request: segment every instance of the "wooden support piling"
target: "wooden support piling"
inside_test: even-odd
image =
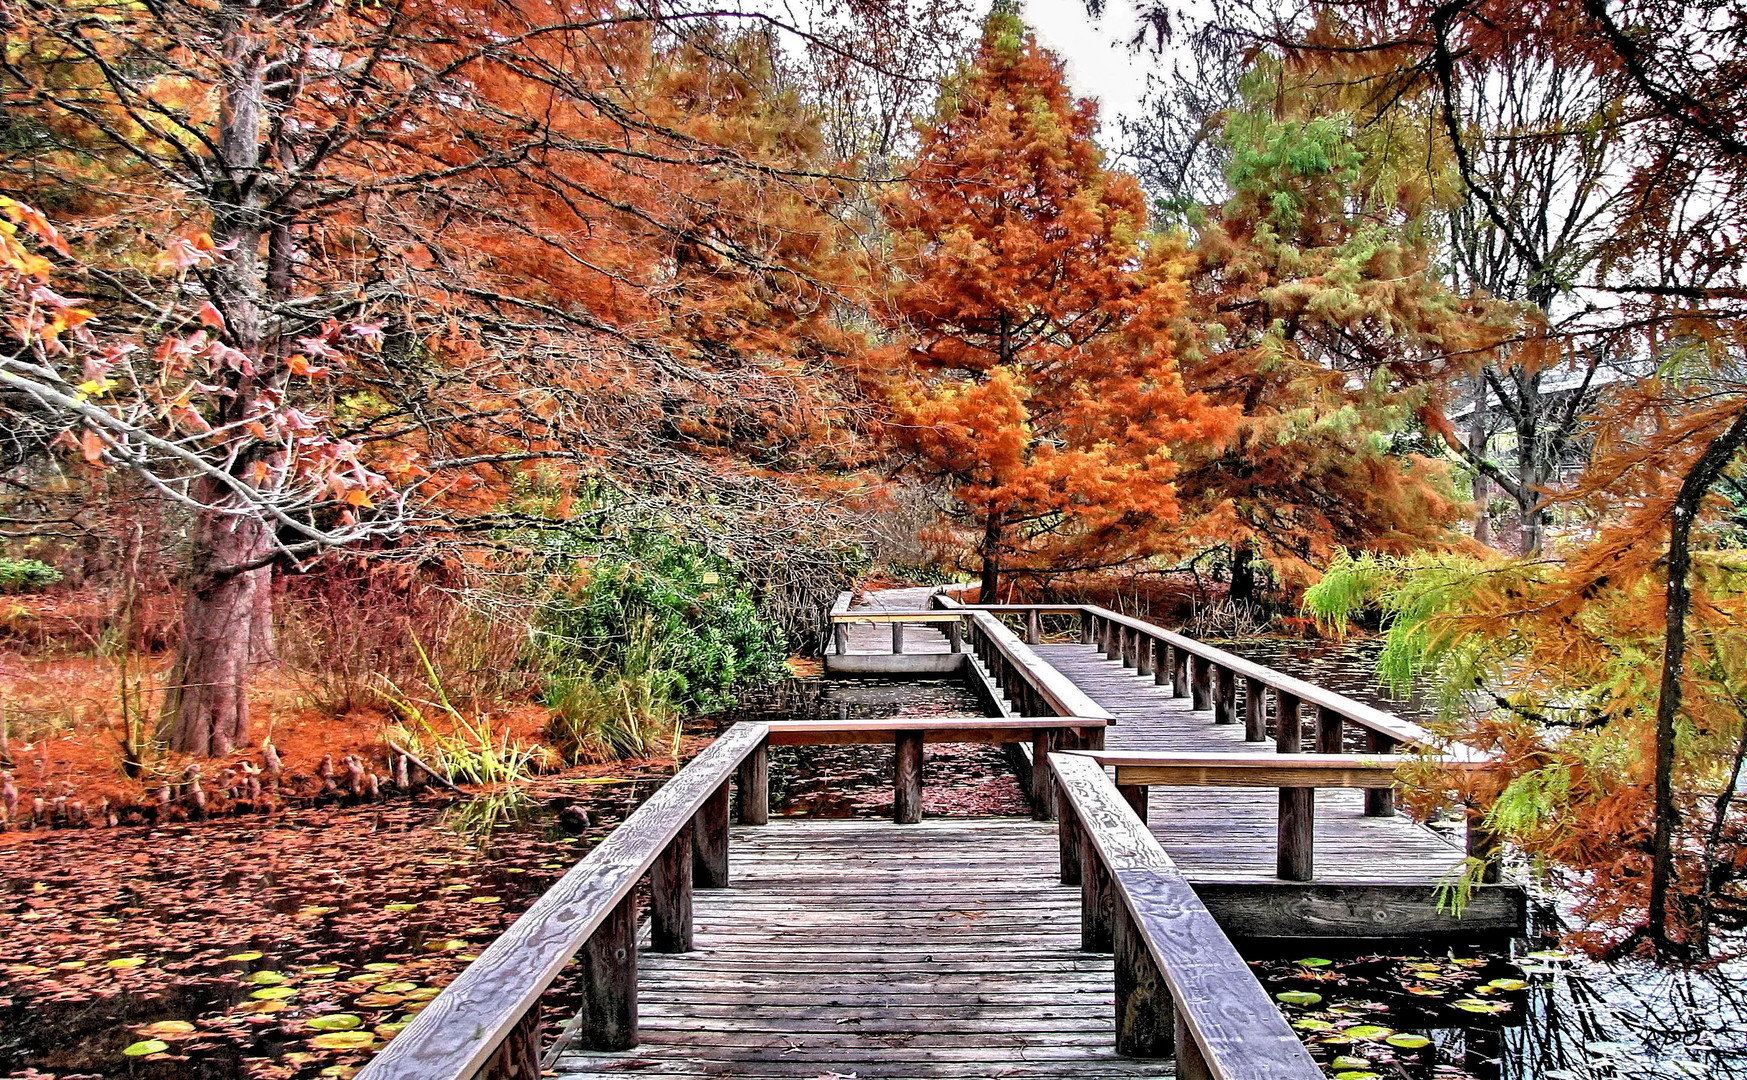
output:
[[[1301,749],[1301,732],[1300,699],[1295,695],[1283,692],[1276,692],[1276,748],[1279,753],[1298,753]]]
[[[894,655],[903,654],[905,650],[904,623],[900,622],[891,623],[892,651]]]
[[[744,825],[766,825],[769,820],[769,762],[768,745],[760,743],[743,761],[738,770],[738,807],[740,823]]]
[[[572,1029],[572,1045],[582,1049],[616,1052],[637,1046],[636,957],[637,908],[634,894],[623,899],[593,933],[577,955],[581,969],[578,981],[581,999],[577,1022]]]
[[[1174,1029],[1175,1033],[1176,1055],[1174,1074],[1175,1080],[1212,1080],[1212,1073],[1200,1047],[1187,1027],[1183,1014],[1180,1010],[1176,1015]]]
[[[961,622],[956,620],[947,624],[947,633],[951,653],[963,653],[963,626]]]
[[[1033,769],[1031,789],[1031,798],[1034,820],[1047,821],[1055,818],[1055,780],[1048,764],[1048,756],[1056,747],[1055,729],[1039,728],[1033,732]]]
[[[1175,1042],[1175,1009],[1167,986],[1148,948],[1144,934],[1136,925],[1126,905],[1117,905],[1113,912],[1112,941],[1114,956],[1114,1000],[1117,1053],[1130,1057],[1159,1058],[1172,1056]]]
[[[1171,678],[1172,696],[1178,699],[1189,695],[1189,684],[1188,669],[1189,657],[1187,651],[1172,645],[1171,652]]]
[[[1261,680],[1251,677],[1245,677],[1245,742],[1261,742],[1266,740],[1265,687]]]
[[[541,1033],[540,1008],[537,1002],[510,1032],[479,1074],[479,1080],[538,1080],[541,1076]]]
[[[1060,852],[1060,881],[1062,885],[1071,886],[1081,884],[1082,848],[1085,844],[1086,838],[1077,818],[1064,803],[1058,815],[1058,836]]]
[[[1112,927],[1117,901],[1115,886],[1096,848],[1090,844],[1081,844],[1082,863],[1080,873],[1081,897],[1081,952],[1111,952],[1113,948]]]
[[[1025,644],[1034,645],[1040,644],[1042,639],[1041,622],[1041,614],[1037,611],[1033,610],[1026,613],[1026,629]]]
[[[1085,645],[1092,645],[1095,641],[1095,629],[1096,617],[1082,612],[1079,617],[1080,635],[1080,644]]]
[[[1379,788],[1365,790],[1365,816],[1374,817],[1388,817],[1396,815],[1395,794],[1391,788]],[[1398,742],[1385,733],[1366,728],[1366,752],[1382,755],[1394,754]]]
[[[1216,682],[1214,702],[1215,724],[1230,724],[1236,721],[1236,677],[1232,670],[1219,665],[1216,669]]]
[[[1316,753],[1337,754],[1343,751],[1344,720],[1340,715],[1325,707],[1318,707],[1316,712],[1315,739]]]
[[[1191,694],[1193,711],[1205,711],[1211,708],[1212,686],[1212,665],[1210,661],[1196,656],[1190,656]]]
[[[842,622],[833,623],[833,638],[836,655],[841,656],[847,655],[849,651],[847,626]]]
[[[695,887],[710,889],[727,887],[729,880],[729,865],[728,856],[730,783],[725,781],[705,800],[692,824],[694,861],[693,882]]]
[[[1143,676],[1153,674],[1155,665],[1154,660],[1155,640],[1150,634],[1138,634],[1136,646],[1136,673]]]
[[[1279,789],[1279,806],[1277,830],[1277,876],[1290,881],[1311,881],[1314,876],[1314,788],[1283,788]]]
[[[692,951],[693,947],[693,823],[687,822],[651,867],[650,896],[651,946],[656,952],[675,953]]]
[[[1171,647],[1166,643],[1153,638],[1150,647],[1153,654],[1153,670],[1154,684],[1162,686],[1169,684],[1171,677]]]
[[[922,820],[922,803],[923,731],[901,731],[897,734],[894,770],[894,821],[898,824],[915,824]]]

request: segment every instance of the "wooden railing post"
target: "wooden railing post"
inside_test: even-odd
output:
[[[1326,707],[1318,707],[1316,716],[1315,739],[1316,753],[1337,754],[1343,752],[1344,718]]]
[[[1175,1080],[1212,1080],[1212,1074],[1200,1047],[1187,1027],[1183,1013],[1178,1011],[1175,1021],[1176,1059],[1174,1073]]]
[[[898,824],[911,824],[920,822],[922,815],[922,795],[923,731],[901,731],[896,735],[894,774],[894,821]]]
[[[742,761],[738,771],[738,806],[740,822],[744,825],[763,825],[769,822],[769,752],[767,743],[761,743]]]
[[[1395,794],[1393,788],[1374,788],[1365,790],[1365,816],[1387,817],[1396,815]],[[1368,752],[1383,755],[1393,754],[1398,742],[1388,735],[1374,729],[1366,728],[1366,748]]]
[[[1189,655],[1184,649],[1172,645],[1171,656],[1171,676],[1172,696],[1178,699],[1189,695],[1189,682],[1188,671]]]
[[[724,781],[719,788],[706,799],[693,821],[694,885],[699,888],[726,888],[729,880],[729,864],[728,860],[730,783]]]
[[[1041,613],[1033,610],[1027,612],[1026,631],[1025,643],[1029,645],[1041,644]]]
[[[1068,886],[1081,884],[1082,858],[1081,851],[1087,840],[1076,816],[1065,800],[1058,810],[1058,837],[1060,852],[1060,865],[1059,870],[1061,884]]]
[[[478,1075],[479,1080],[538,1080],[541,1076],[541,1039],[540,1008],[537,1001],[504,1040]]]
[[[904,653],[904,623],[895,621],[892,625],[892,653],[896,655]]]
[[[1299,881],[1314,880],[1314,788],[1282,787],[1279,791],[1279,804],[1277,830],[1277,875],[1284,880]]]
[[[1314,869],[1314,788],[1283,788],[1279,789],[1277,831],[1277,875],[1284,880],[1312,881]],[[1297,696],[1276,691],[1276,748],[1279,753],[1300,753],[1302,748],[1301,701]]]
[[[1117,650],[1116,639],[1117,625],[1108,619],[1100,619],[1100,652],[1108,658],[1114,658]]]
[[[1236,721],[1236,693],[1235,672],[1222,666],[1215,667],[1217,681],[1214,700],[1215,724],[1230,724]]]
[[[1266,740],[1265,687],[1261,680],[1251,677],[1245,677],[1245,741],[1250,742],[1261,742]]]
[[[836,654],[840,656],[847,655],[849,651],[847,625],[841,622],[834,622],[832,628],[833,638]]]
[[[957,619],[947,624],[947,630],[951,653],[963,653],[963,629],[962,622]]]
[[[1171,677],[1171,648],[1167,643],[1154,638],[1152,642],[1153,661],[1152,665],[1155,685],[1167,685]]]
[[[1135,655],[1137,640],[1139,636],[1138,632],[1126,626],[1119,626],[1119,649],[1121,665],[1125,668],[1131,668],[1136,666],[1136,660]]]
[[[1502,841],[1485,823],[1485,808],[1468,805],[1466,809],[1467,826],[1466,831],[1466,853],[1469,857],[1481,860],[1483,867],[1480,879],[1480,884],[1498,884],[1502,879],[1501,859]]]
[[[1118,785],[1118,791],[1139,819],[1145,823],[1148,819],[1148,812],[1149,798],[1147,785]]]
[[[1113,948],[1113,934],[1112,923],[1115,916],[1116,894],[1115,885],[1095,846],[1091,843],[1081,844],[1081,952],[1111,952]]]
[[[1170,1057],[1173,1053],[1175,1037],[1175,1009],[1167,986],[1148,948],[1144,933],[1135,923],[1125,904],[1117,904],[1113,912],[1114,992],[1116,1039],[1116,1051],[1123,1056],[1150,1058]]]
[[[1138,674],[1143,676],[1153,674],[1155,666],[1154,659],[1155,639],[1149,634],[1138,634],[1136,653],[1136,670]]]
[[[693,857],[692,822],[686,822],[651,868],[650,895],[651,945],[654,951],[668,953],[690,952],[693,948]]]
[[[1190,664],[1192,709],[1196,711],[1205,711],[1211,707],[1211,684],[1212,666],[1211,662],[1203,658],[1191,655]]]
[[[1079,616],[1080,624],[1080,644],[1085,645],[1092,645],[1095,641],[1095,629],[1096,617],[1082,609]]]
[[[579,1049],[604,1051],[626,1050],[637,1045],[636,955],[637,907],[634,893],[621,900],[579,951],[581,1001],[571,1043]]]
[[[1054,779],[1048,764],[1048,754],[1056,748],[1056,729],[1039,727],[1033,731],[1033,769],[1031,790],[1033,815],[1034,820],[1047,821],[1055,817],[1055,790]]]

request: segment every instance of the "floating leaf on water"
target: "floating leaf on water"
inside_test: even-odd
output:
[[[1333,1023],[1312,1017],[1304,1017],[1293,1021],[1292,1026],[1296,1029],[1311,1032],[1325,1032],[1333,1029]]]
[[[298,909],[294,916],[299,917],[316,917],[330,914],[338,910],[338,907],[328,906],[312,905]]]
[[[1507,991],[1519,991],[1527,988],[1528,983],[1520,979],[1501,978],[1492,980],[1486,985],[1495,989]]]
[[[278,985],[286,982],[286,976],[278,972],[268,970],[256,971],[247,977],[247,981],[253,984],[267,986]]]
[[[1447,992],[1439,988],[1413,985],[1408,985],[1403,987],[1406,993],[1422,996],[1442,996]]]
[[[262,958],[264,954],[258,951],[246,951],[235,953],[223,957],[224,961],[243,962],[258,960]]]
[[[132,1043],[122,1050],[122,1055],[130,1057],[142,1057],[166,1051],[170,1048],[166,1042],[155,1039],[149,1039]]]
[[[501,902],[501,898],[496,896],[475,896],[470,898],[469,902],[475,904],[495,904]]]
[[[416,910],[419,906],[415,903],[391,903],[384,906],[384,910],[391,912],[408,912]]]
[[[435,997],[441,992],[440,988],[432,987],[423,987],[407,992],[406,996],[408,1000],[417,1001],[427,1001]]]
[[[418,984],[411,982],[391,982],[379,984],[376,988],[377,992],[385,994],[399,994],[418,989]]]
[[[341,1064],[325,1067],[318,1075],[336,1080],[349,1080],[358,1073],[359,1067],[354,1065]]]
[[[88,961],[70,961],[58,963],[54,967],[59,970],[79,970],[88,966]]]
[[[1385,1027],[1374,1025],[1358,1025],[1344,1030],[1343,1034],[1352,1039],[1371,1041],[1383,1039],[1392,1034],[1393,1030]]]
[[[375,1034],[365,1031],[341,1031],[321,1034],[311,1038],[310,1045],[323,1049],[342,1050],[362,1049],[372,1046],[375,1041]]]
[[[1305,958],[1295,962],[1300,966],[1310,968],[1318,968],[1330,966],[1333,961],[1323,958]]]
[[[1384,1041],[1392,1046],[1403,1049],[1418,1049],[1429,1045],[1431,1040],[1424,1036],[1407,1033],[1396,1033],[1387,1037]]]
[[[341,1013],[312,1017],[306,1021],[307,1026],[317,1031],[345,1031],[360,1028],[363,1024],[362,1018],[353,1014]]]
[[[301,970],[303,974],[315,976],[324,976],[338,973],[341,969],[339,965],[333,964],[321,964],[302,968]]]
[[[1509,1002],[1497,1001],[1488,1001],[1476,998],[1462,998],[1452,1003],[1455,1008],[1472,1013],[1489,1014],[1501,1013],[1508,1010],[1510,1006]]]
[[[1554,974],[1557,969],[1543,964],[1522,964],[1519,969],[1524,975],[1545,975]]]
[[[1528,959],[1547,961],[1568,961],[1573,959],[1573,954],[1557,950],[1540,950],[1525,954]]]
[[[460,883],[441,887],[440,891],[449,892],[470,891],[473,887],[471,884]]]
[[[384,974],[379,972],[368,972],[348,977],[346,981],[353,984],[372,985],[386,981],[388,977]]]
[[[159,1038],[193,1033],[196,1029],[194,1024],[186,1021],[174,1020],[164,1020],[150,1024],[138,1029],[138,1034],[150,1038]]]
[[[1334,1080],[1381,1080],[1381,1074],[1366,1070],[1336,1072]]]
[[[288,986],[270,986],[251,992],[250,997],[259,1000],[278,1000],[290,997],[297,993],[296,988]]]
[[[464,940],[452,939],[435,941],[425,943],[423,947],[426,951],[438,952],[443,951],[456,951],[468,947]]]
[[[377,1025],[373,1030],[377,1036],[385,1040],[391,1039],[407,1026],[411,1021],[399,1021]]]
[[[1330,1067],[1337,1070],[1350,1069],[1362,1069],[1369,1068],[1371,1062],[1366,1058],[1349,1055],[1342,1055],[1334,1058],[1330,1063]]]
[[[377,993],[373,992],[361,995],[353,999],[354,1003],[360,1007],[373,1008],[387,1008],[397,1006],[404,1002],[405,998],[399,995]]]
[[[1322,995],[1305,991],[1286,991],[1275,994],[1277,1000],[1287,1004],[1302,1006],[1308,1006],[1316,1004],[1322,1001]]]
[[[276,1013],[286,1008],[289,1003],[283,999],[272,999],[270,1000],[253,1000],[244,1002],[239,1006],[237,1011],[250,1014],[267,1014]]]
[[[479,959],[478,954],[459,953],[456,957],[459,960],[469,962],[475,961]]]
[[[141,957],[124,957],[110,960],[106,962],[106,966],[112,969],[124,970],[136,968],[144,965],[147,961]]]
[[[380,961],[363,964],[363,968],[367,971],[378,972],[384,972],[394,970],[402,966],[396,962],[390,962]]]

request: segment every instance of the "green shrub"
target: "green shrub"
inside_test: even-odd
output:
[[[0,557],[0,593],[18,593],[38,591],[62,580],[62,575],[58,570],[48,564],[36,559],[19,559]]]

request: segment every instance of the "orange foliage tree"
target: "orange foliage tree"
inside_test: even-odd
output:
[[[905,185],[883,204],[897,279],[881,314],[897,343],[882,356],[890,439],[910,467],[951,486],[954,516],[970,527],[980,565],[983,597],[993,600],[1005,570],[1040,576],[1134,563],[1163,550],[1178,512],[1175,452],[1184,443],[1220,440],[1229,428],[1229,413],[1184,390],[1170,345],[1171,322],[1182,310],[1183,288],[1171,265],[1147,249],[1145,200],[1132,177],[1108,170],[1094,141],[1095,105],[1071,97],[1059,61],[1005,8],[988,17],[973,63],[944,88],[936,119],[921,131],[921,150]]]

